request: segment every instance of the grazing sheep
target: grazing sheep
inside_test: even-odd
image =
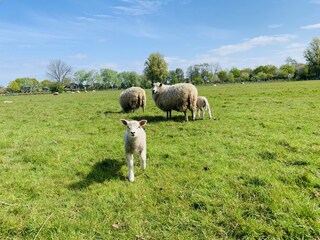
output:
[[[131,87],[120,93],[119,102],[122,108],[123,112],[127,113],[128,112],[133,111],[133,112],[140,107],[142,107],[144,113],[146,105],[146,97],[145,90],[139,87]]]
[[[152,88],[152,96],[158,108],[159,108],[167,113],[167,120],[170,114],[171,119],[171,111],[174,110],[184,112],[185,120],[188,121],[187,110],[188,108],[192,113],[192,119],[195,120],[196,116],[196,104],[198,92],[196,87],[189,83],[181,83],[173,85],[165,85],[161,83],[155,83]]]
[[[130,182],[134,182],[134,161],[133,154],[135,153],[139,153],[140,162],[140,166],[142,169],[146,169],[146,134],[143,128],[141,127],[144,126],[147,122],[147,120],[135,121],[128,121],[124,119],[121,119],[121,121],[126,127],[127,125],[127,129],[124,135],[125,148],[126,160],[128,164],[128,177]]]
[[[206,97],[202,96],[198,96],[197,99],[197,103],[198,115],[200,118],[200,110],[201,112],[201,116],[202,116],[201,118],[204,119],[204,111],[206,110],[208,113],[210,119],[212,118],[211,113],[210,106],[208,101]]]

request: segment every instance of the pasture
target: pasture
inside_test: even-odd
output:
[[[184,122],[183,113],[173,112],[171,121],[165,119],[166,113],[156,108],[151,96],[151,91],[147,89],[147,105],[145,114],[140,108],[134,113],[121,114],[118,100],[120,90],[74,94],[15,96],[0,96],[0,103],[0,189],[0,239],[136,239],[140,240],[155,239],[239,239],[244,238],[277,239],[318,239],[320,234],[320,81],[306,81],[235,85],[198,86],[199,95],[208,97],[214,119],[209,119]],[[139,160],[135,155],[135,183],[127,181],[127,167],[124,154],[123,139],[125,128],[120,122],[120,118],[133,119],[147,119],[147,170],[139,170]]]

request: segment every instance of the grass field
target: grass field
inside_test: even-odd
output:
[[[134,113],[127,114],[121,113],[118,98],[120,91],[91,92],[78,94],[15,96],[0,96],[0,162],[1,166],[0,183],[0,239],[175,239],[320,239],[320,81],[307,81],[234,85],[198,86],[199,95],[206,95],[210,103],[214,119],[209,119],[184,122],[183,113],[173,112],[173,119],[165,120],[165,113],[157,109],[151,97],[151,91],[147,90],[147,106],[145,114],[140,109]],[[136,157],[136,181],[130,184],[126,179],[127,173],[123,143],[124,126],[120,124],[120,118],[135,119],[147,119],[149,123],[145,126],[148,147],[146,171],[141,171]]]

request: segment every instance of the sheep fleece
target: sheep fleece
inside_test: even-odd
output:
[[[145,110],[146,102],[146,97],[145,90],[139,87],[131,87],[120,93],[119,102],[124,112],[129,112],[133,110],[137,109],[141,106],[143,108],[143,112]]]
[[[196,105],[198,92],[195,86],[189,83],[179,83],[181,84],[170,85],[166,85],[162,84],[162,85],[159,89],[159,93],[154,94],[152,95],[157,107],[164,111],[177,110],[175,111],[185,112],[188,108],[194,110],[196,109]],[[157,83],[159,87],[159,83]]]

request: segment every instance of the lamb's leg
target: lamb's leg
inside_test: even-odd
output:
[[[205,111],[203,107],[201,110],[202,115],[202,119],[204,119],[204,112],[205,114],[204,110]]]
[[[140,157],[139,155],[140,159],[140,166],[144,171],[146,168],[146,149],[144,149],[144,150],[140,152]]]
[[[130,182],[133,182],[134,180],[134,161],[133,154],[129,153],[126,153],[126,158],[128,165],[128,177]]]

